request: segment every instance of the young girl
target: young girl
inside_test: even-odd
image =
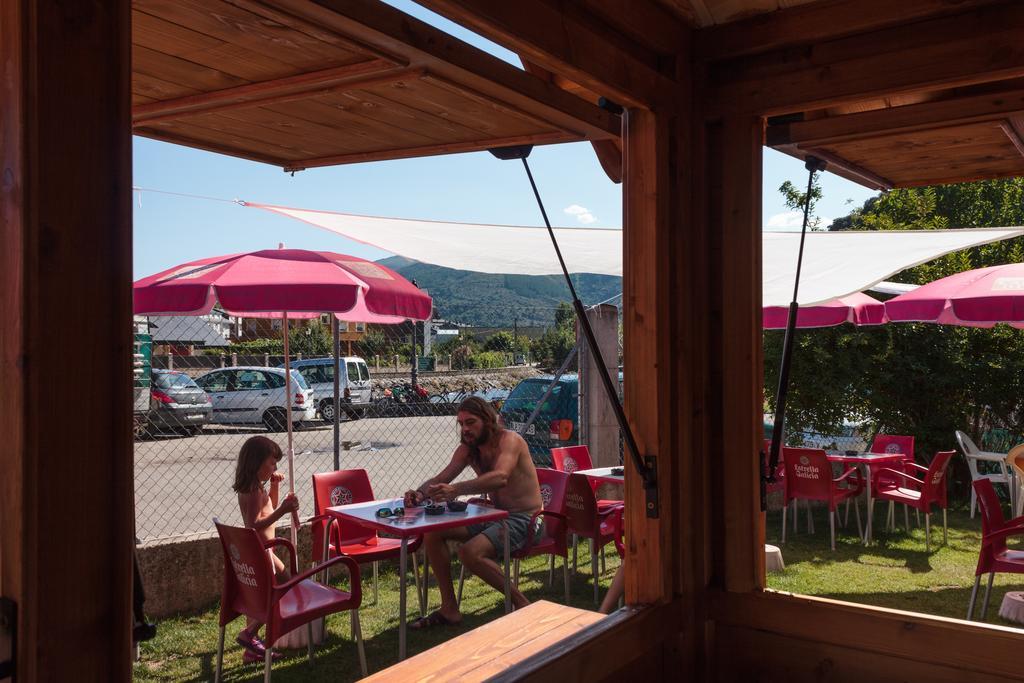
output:
[[[276,522],[285,515],[297,511],[299,506],[295,494],[289,493],[279,505],[279,490],[283,475],[277,471],[277,463],[283,455],[277,443],[264,436],[253,436],[245,442],[239,452],[233,488],[237,495],[244,526],[255,529],[266,540],[273,539]],[[265,655],[265,644],[256,636],[261,623],[247,617],[246,628],[239,633],[236,640],[246,651],[243,657],[244,662],[262,662]],[[279,580],[287,578],[288,572],[283,562],[271,551],[274,570]],[[269,480],[269,491],[264,489]]]

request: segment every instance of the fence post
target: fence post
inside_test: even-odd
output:
[[[174,370],[173,355],[173,351],[168,350],[167,362],[167,370]]]
[[[453,370],[453,354],[449,353],[448,356],[448,370],[451,371]]]
[[[268,353],[264,353],[264,365],[265,367],[269,367],[270,363],[270,354]]]
[[[226,367],[225,359],[225,355],[220,353],[219,357],[220,361],[220,367]]]
[[[232,352],[231,355],[231,364],[232,366],[236,366],[238,365],[237,356],[237,352]]]
[[[379,354],[375,354],[374,357],[375,366],[375,370],[379,371],[380,367],[380,358]]]
[[[303,356],[304,355],[300,352],[299,351],[296,355],[296,360],[302,360]]]
[[[396,354],[394,357],[394,365],[396,374],[399,370],[399,355]]]

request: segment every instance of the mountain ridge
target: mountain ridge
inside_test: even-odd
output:
[[[569,291],[561,275],[537,275],[493,274],[447,268],[417,261],[401,256],[391,256],[378,262],[414,281],[433,296],[436,317],[474,326],[511,327],[515,324],[522,326],[547,326],[553,323],[555,309],[559,303],[571,301]],[[571,277],[583,304],[593,304],[605,301],[622,293],[622,277],[585,273],[573,273]]]

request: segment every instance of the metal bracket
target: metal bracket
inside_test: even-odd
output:
[[[6,597],[0,597],[0,680],[15,681],[15,655],[17,648],[17,610],[15,601]]]
[[[643,475],[643,482],[645,493],[645,508],[647,517],[655,519],[659,517],[660,509],[658,490],[657,462],[655,456],[647,455],[644,460],[646,471]]]

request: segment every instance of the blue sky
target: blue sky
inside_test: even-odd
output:
[[[388,254],[290,219],[230,203],[162,194],[171,192],[230,200],[234,199],[350,213],[423,219],[530,225],[543,224],[521,165],[498,161],[485,152],[312,169],[291,175],[275,167],[141,138],[134,138],[134,186],[145,189],[136,193],[134,212],[134,272],[136,279],[192,259],[220,254],[276,247],[281,241],[290,247],[339,251],[377,259]],[[607,180],[588,143],[536,147],[529,160],[551,220],[557,225],[621,227],[621,187]],[[799,217],[788,212],[777,189],[786,179],[803,186],[807,176],[800,161],[767,149],[764,156],[763,217],[768,230],[799,226]],[[825,220],[844,215],[875,193],[826,172],[822,179],[824,195],[816,210]],[[409,2],[388,0],[393,5],[518,66],[515,55]]]

